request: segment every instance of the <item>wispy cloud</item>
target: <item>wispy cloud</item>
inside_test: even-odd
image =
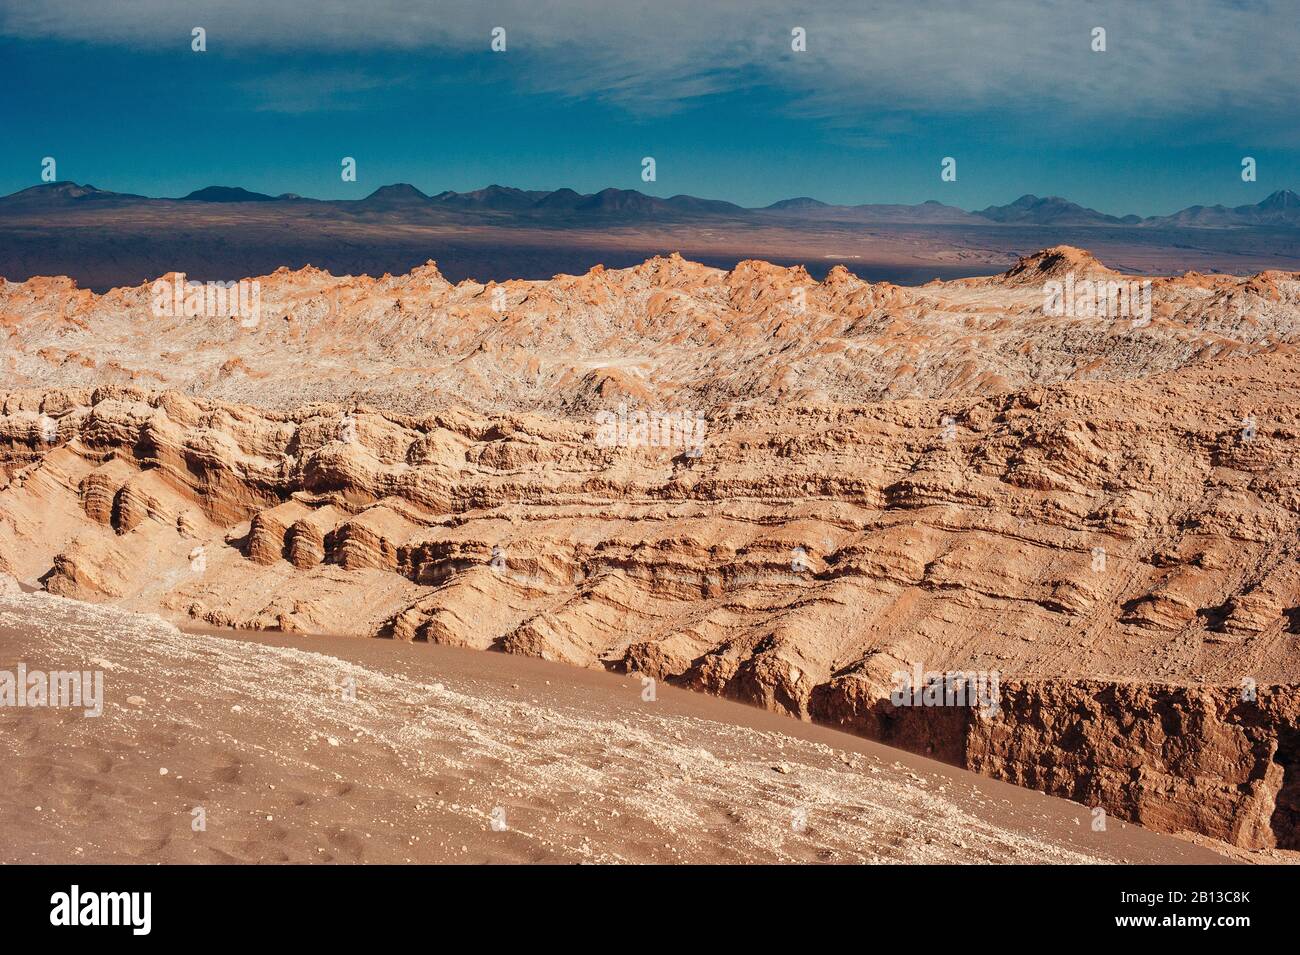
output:
[[[0,32],[11,37],[50,37],[91,43],[187,49],[192,26],[207,28],[209,48],[239,55],[287,49],[331,52],[393,50],[487,51],[493,27],[506,27],[510,51],[520,56],[520,88],[611,101],[635,112],[658,113],[707,96],[760,84],[781,89],[799,109],[833,123],[870,108],[945,114],[998,110],[1051,117],[1175,118],[1237,113],[1290,116],[1300,90],[1294,55],[1300,40],[1293,0],[1184,0],[1148,3],[1001,0],[863,4],[860,0],[832,0],[800,9],[786,0],[704,3],[693,0],[617,5],[601,0],[424,3],[416,0],[319,0],[310,4],[273,4],[260,0],[230,0],[185,10],[170,0],[105,3],[100,0],[7,0],[0,18]],[[807,29],[807,53],[790,51],[790,30],[797,25]],[[1089,49],[1094,26],[1107,29],[1107,52]],[[280,108],[310,107],[309,97],[284,96]],[[345,83],[321,102],[337,105],[347,99]]]
[[[360,70],[346,69],[306,70],[299,68],[276,71],[242,80],[237,84],[245,94],[250,106],[257,111],[290,114],[361,109],[369,107],[367,94],[384,89],[399,81],[397,77]]]

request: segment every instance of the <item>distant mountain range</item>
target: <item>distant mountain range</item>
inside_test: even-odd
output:
[[[806,267],[812,276],[823,276],[838,262],[868,280],[904,284],[1003,272],[1025,254],[1059,244],[1088,248],[1111,267],[1147,274],[1172,274],[1186,270],[1243,274],[1269,269],[1300,270],[1300,196],[1280,190],[1258,204],[1235,207],[1195,206],[1165,217],[1110,216],[1059,197],[1024,196],[1010,203],[970,212],[944,203],[834,205],[806,196],[788,198],[759,209],[684,194],[664,198],[615,187],[587,195],[571,189],[527,190],[494,184],[474,191],[428,193],[406,182],[382,186],[359,200],[319,200],[292,194],[274,196],[231,185],[212,185],[175,198],[151,198],[65,181],[34,186],[0,199],[0,280],[21,281],[33,276],[66,276],[93,290],[136,285],[175,270],[202,279],[233,279],[311,265],[339,275],[401,274],[435,259],[439,272],[450,280],[548,279],[557,274],[581,274],[598,264],[614,270],[673,252],[724,269],[748,258]]]
[[[893,224],[1037,226],[1171,228],[1234,228],[1263,227],[1300,228],[1300,195],[1290,190],[1278,190],[1257,204],[1232,207],[1195,205],[1167,216],[1110,216],[1062,198],[1025,195],[1008,204],[970,212],[932,200],[914,205],[892,204],[832,205],[810,197],[787,198],[762,208],[745,208],[729,202],[681,195],[661,199],[635,190],[608,188],[591,195],[564,188],[552,191],[524,190],[495,184],[469,192],[444,191],[432,196],[407,183],[385,185],[359,200],[315,200],[292,194],[274,196],[229,186],[210,186],[173,199],[112,192],[68,181],[33,186],[0,199],[0,214],[11,209],[30,211],[93,204],[105,206],[186,203],[276,203],[297,206],[309,204],[359,212],[412,213],[441,210],[473,214],[506,215],[534,221],[595,217],[634,220],[715,218],[762,220],[778,217],[784,219]]]

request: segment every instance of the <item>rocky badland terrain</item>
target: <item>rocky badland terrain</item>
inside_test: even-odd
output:
[[[1025,258],[1003,275],[904,287],[747,261],[726,272],[674,257],[545,281],[447,282],[432,263],[402,276],[337,277],[311,268],[260,277],[256,316],[159,316],[151,284],[94,294],[61,277],[0,284],[5,393],[0,424],[0,569],[50,593],[219,626],[372,635],[518,653],[582,666],[634,671],[845,728],[1168,831],[1193,831],[1249,848],[1300,848],[1300,273],[1152,279],[1149,315],[1056,314],[1043,306],[1048,282],[1124,279],[1082,251],[1062,246]],[[893,707],[892,673],[912,669],[998,671],[1001,709]],[[638,425],[637,410],[703,421],[696,442]],[[612,442],[601,437],[610,412],[630,421]]]

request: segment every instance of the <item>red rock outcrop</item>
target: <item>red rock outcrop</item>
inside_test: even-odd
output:
[[[1193,686],[1120,681],[1016,680],[1001,686],[998,713],[987,717],[978,707],[896,707],[850,676],[817,688],[811,715],[820,721],[1017,784],[1062,796],[1159,831],[1203,833],[1242,847],[1300,849],[1300,687],[1294,683],[1243,692],[1242,686]]]

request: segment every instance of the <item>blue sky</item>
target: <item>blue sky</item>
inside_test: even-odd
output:
[[[60,178],[147,195],[179,195],[211,183],[329,198],[358,198],[386,183],[406,180],[429,192],[472,189],[495,182],[530,189],[632,187],[657,195],[688,193],[756,206],[800,194],[840,203],[942,201],[969,209],[1008,202],[1025,193],[1061,195],[1109,213],[1164,214],[1193,203],[1243,204],[1299,184],[1299,28],[1293,4],[1210,0],[1140,4],[979,2],[910,4],[748,2],[710,4],[665,0],[654,5],[528,0],[428,3],[411,0],[179,3],[174,0],[6,0],[0,19],[0,193],[39,183],[41,158],[54,156]],[[345,155],[358,159],[358,182],[342,182],[338,164]],[[1239,162],[1248,154],[1258,161],[1258,182],[1242,183]],[[957,158],[957,182],[940,181],[940,160]],[[192,27],[206,28],[208,52],[191,51]],[[489,49],[493,26],[506,28],[507,52]],[[656,158],[658,181],[642,183],[640,161]],[[789,49],[794,26],[807,30],[807,52]],[[1091,51],[1093,27],[1106,28],[1106,53]]]

